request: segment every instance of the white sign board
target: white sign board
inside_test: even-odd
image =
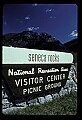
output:
[[[73,61],[73,55],[70,53],[63,52],[53,51],[42,50],[32,49],[23,48],[9,47],[3,46],[2,49],[2,64],[59,64],[66,63],[64,64],[68,63],[72,63]]]

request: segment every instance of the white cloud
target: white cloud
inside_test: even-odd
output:
[[[39,27],[30,27],[26,29],[30,30],[28,31],[37,30],[39,29]]]
[[[70,33],[70,37],[77,37],[78,35],[78,34],[77,30],[75,30]]]
[[[27,16],[27,17],[24,18],[27,20],[29,20],[31,18]]]
[[[33,27],[29,27],[28,30],[31,31],[35,28]]]
[[[35,29],[34,27],[34,30],[38,30],[39,28],[40,27],[36,27]]]
[[[53,18],[57,18],[54,16],[50,16],[51,20]]]
[[[34,6],[36,7],[37,5],[37,3],[31,5]]]
[[[46,13],[49,12],[54,12],[54,9],[46,9]]]
[[[51,9],[46,9],[46,12],[51,12],[53,10]]]

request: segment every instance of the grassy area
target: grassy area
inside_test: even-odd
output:
[[[60,98],[44,104],[38,105],[27,107],[23,109],[16,110],[9,113],[7,114],[10,115],[76,115],[77,111],[77,93],[72,93],[68,95],[66,95]]]

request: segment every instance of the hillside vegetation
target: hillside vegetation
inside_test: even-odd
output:
[[[76,115],[77,113],[77,93],[75,92],[73,92],[68,95],[66,95],[58,99],[56,99],[50,102],[44,104],[38,105],[27,107],[23,109],[14,110],[11,112],[7,114],[12,115]]]

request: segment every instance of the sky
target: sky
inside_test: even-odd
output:
[[[78,6],[75,4],[40,4],[34,3],[36,4],[5,4],[3,7],[3,34],[12,33],[19,33],[25,31],[33,31],[38,33],[39,35],[41,32],[45,32],[51,35],[62,43],[68,42],[69,41],[78,37]]]

